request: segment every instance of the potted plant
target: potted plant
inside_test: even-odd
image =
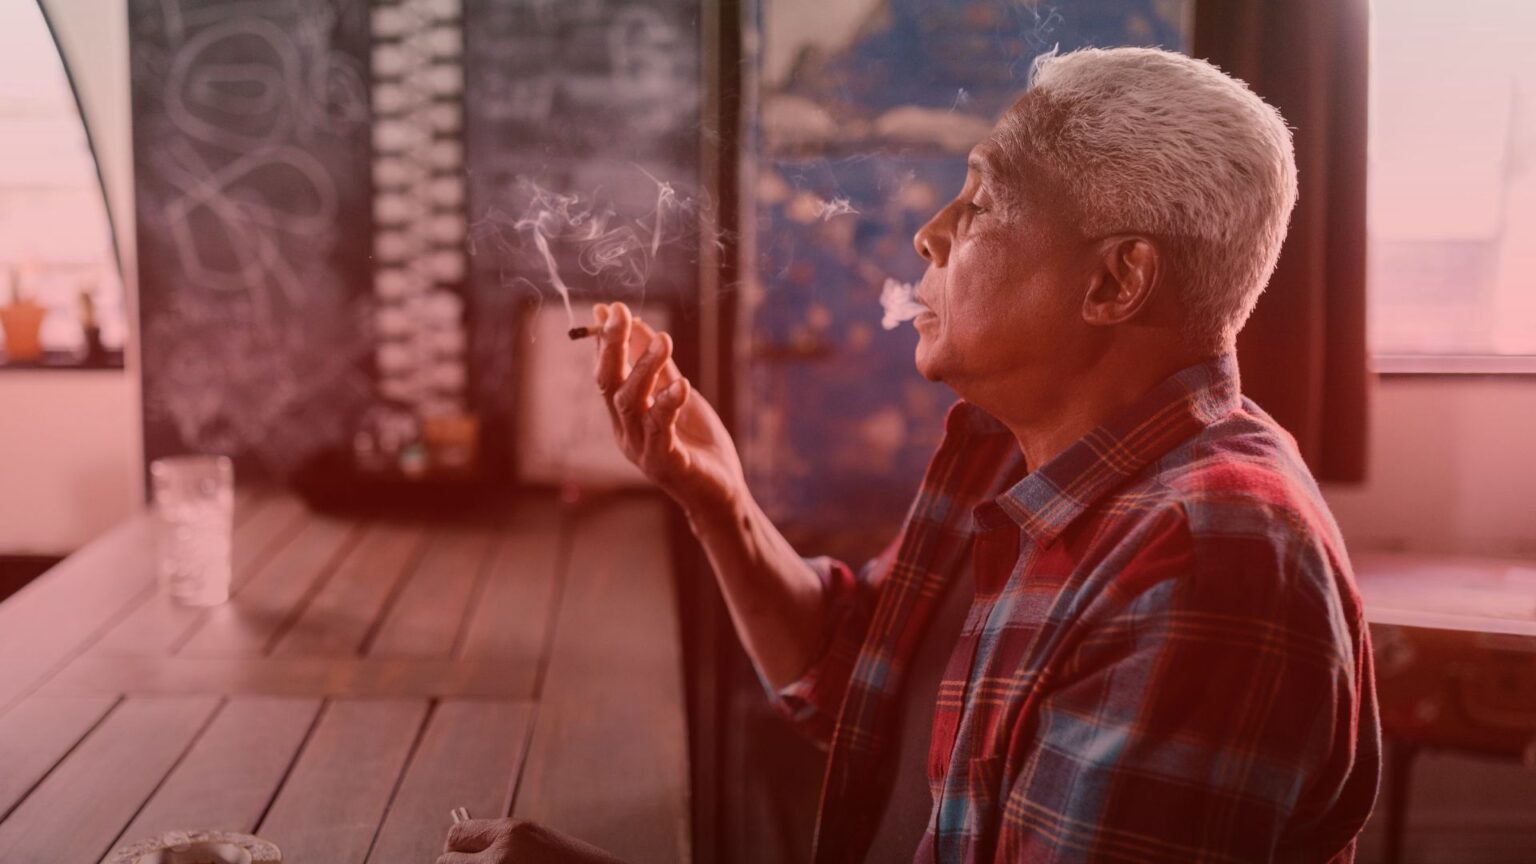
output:
[[[30,361],[39,359],[43,354],[40,338],[41,325],[48,310],[31,299],[22,297],[17,277],[14,270],[9,273],[10,291],[9,303],[0,307],[0,326],[5,336],[5,354],[11,361]]]

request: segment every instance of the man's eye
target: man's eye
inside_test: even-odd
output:
[[[974,215],[979,215],[987,212],[988,209],[974,201],[967,202],[967,207],[970,213]]]

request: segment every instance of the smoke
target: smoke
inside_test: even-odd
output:
[[[475,255],[483,245],[495,250],[519,270],[540,273],[560,297],[573,327],[576,322],[571,301],[573,290],[559,262],[573,258],[583,278],[576,280],[582,289],[620,289],[643,294],[662,249],[683,241],[696,240],[708,206],[698,199],[679,193],[672,185],[635,166],[657,189],[656,203],[650,212],[634,217],[623,215],[601,190],[585,195],[557,192],[527,177],[519,178],[511,191],[512,201],[521,203],[512,213],[495,207],[469,226],[470,253]],[[533,282],[524,276],[512,281]]]
[[[705,226],[712,224],[709,202],[683,193],[671,184],[635,166],[656,189],[655,203],[647,213],[626,216],[600,188],[589,194],[558,192],[528,177],[517,178],[508,194],[511,211],[493,208],[469,225],[469,251],[473,256],[490,249],[516,275],[503,284],[528,286],[537,290],[542,282],[559,295],[571,326],[577,326],[571,296],[578,292],[608,297],[616,293],[639,293],[641,302],[657,261],[668,247],[680,244],[696,245]],[[882,326],[889,331],[927,309],[914,299],[914,285],[887,278],[881,292]],[[861,213],[844,197],[825,199],[805,194],[806,215],[820,221]],[[721,236],[710,238],[715,245],[722,246]]]
[[[1010,78],[1020,79],[1020,65],[1039,54],[1059,49],[1059,43],[1054,39],[1058,28],[1065,21],[1057,6],[1049,5],[1042,7],[1042,0],[1017,0],[1021,30],[1020,35],[1027,49],[1010,64]],[[1023,71],[1027,72],[1030,67],[1026,65]]]
[[[884,330],[892,330],[902,322],[911,320],[928,309],[915,299],[915,286],[910,283],[904,283],[888,277],[884,283],[881,291],[880,302],[884,312],[881,324]]]
[[[1057,6],[1047,5],[1042,12],[1041,0],[1019,0],[1019,5],[1029,18],[1024,22],[1028,30],[1024,34],[1027,44],[1036,52],[1043,50],[1050,41],[1058,26],[1065,22]]]
[[[668,209],[677,207],[677,200],[676,193],[670,183],[658,179],[637,165],[638,169],[657,186],[657,201],[653,214],[651,252],[652,260],[659,250],[664,222]]]
[[[836,216],[845,215],[857,215],[860,211],[853,207],[847,197],[838,197],[831,200],[817,200],[815,216],[822,221],[828,221]]]

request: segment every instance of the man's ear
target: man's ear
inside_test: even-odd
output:
[[[1111,326],[1126,322],[1138,315],[1161,283],[1164,273],[1163,253],[1151,239],[1138,235],[1116,235],[1099,242],[1099,266],[1091,281],[1082,306],[1083,321],[1093,326]]]

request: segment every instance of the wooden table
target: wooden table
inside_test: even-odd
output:
[[[150,519],[137,517],[67,559],[0,606],[0,862],[95,862],[117,846],[173,829],[214,828],[259,834],[282,847],[285,863],[433,862],[457,805],[478,817],[510,814],[547,823],[639,864],[690,860],[688,768],[680,644],[664,506],[656,499],[616,498],[569,511],[548,498],[528,498],[450,521],[339,518],[312,513],[290,495],[242,494],[237,498],[233,599],[211,610],[172,606],[155,589]]]
[[[1536,562],[1460,556],[1371,553],[1355,556],[1355,570],[1371,629],[1383,728],[1399,742],[1416,746],[1449,747],[1520,759],[1536,759]]]
[[[1388,758],[1383,798],[1386,838],[1385,863],[1401,861],[1413,763],[1420,752],[1430,748],[1474,753],[1536,764],[1536,562],[1460,556],[1395,553],[1366,553],[1353,556],[1354,569],[1371,629],[1379,705]]]

